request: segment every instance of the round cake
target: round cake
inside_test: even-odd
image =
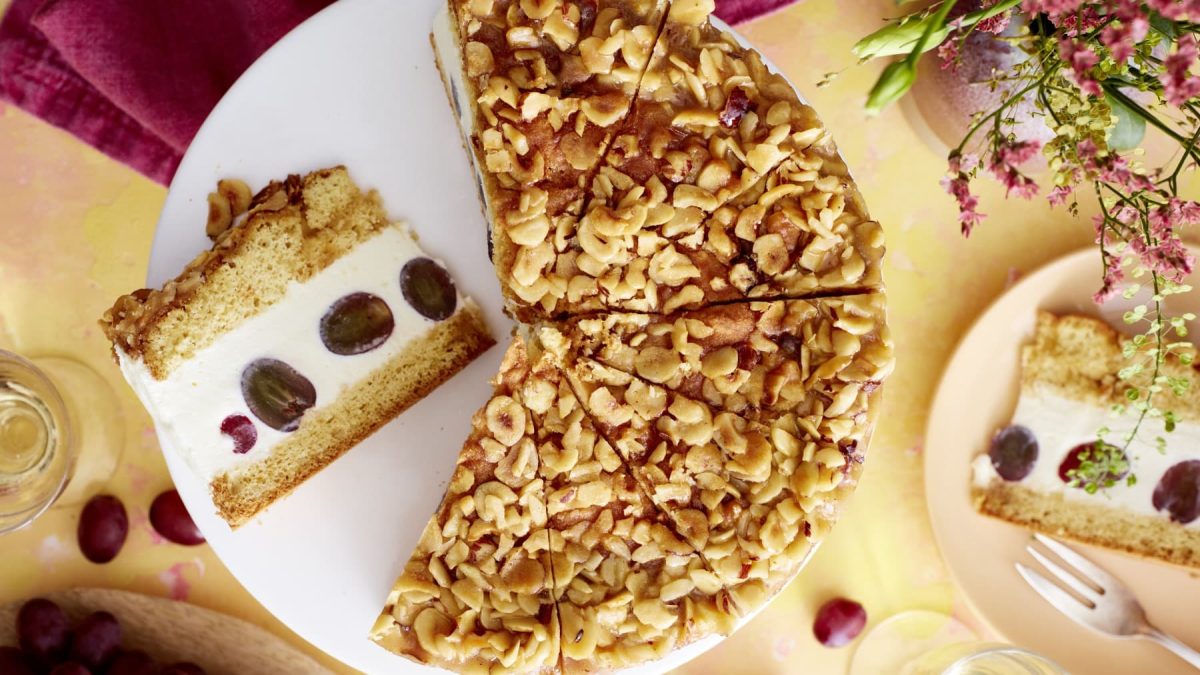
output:
[[[479,183],[496,271],[509,313],[521,324],[494,380],[494,396],[475,415],[449,488],[388,599],[371,635],[379,645],[417,661],[461,672],[587,672],[619,669],[654,660],[704,637],[729,634],[794,578],[856,484],[893,357],[881,272],[884,238],[817,115],[759,55],[710,21],[714,0],[452,0],[434,28],[435,53]]]

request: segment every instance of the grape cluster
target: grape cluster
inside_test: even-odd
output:
[[[16,625],[19,646],[0,646],[0,672],[4,675],[205,675],[204,669],[188,661],[161,666],[141,650],[126,650],[121,647],[121,626],[116,617],[106,611],[97,611],[85,617],[72,628],[67,616],[58,605],[47,599],[38,598],[27,601],[19,610]]]

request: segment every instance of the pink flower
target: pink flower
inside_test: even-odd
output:
[[[1148,243],[1142,238],[1135,238],[1130,243],[1130,250],[1139,256],[1142,263],[1152,270],[1167,278],[1176,282],[1180,282],[1194,269],[1195,258],[1187,249],[1180,239],[1172,237],[1155,243]]]
[[[1119,290],[1119,286],[1125,277],[1123,268],[1120,265],[1120,261],[1114,258],[1110,257],[1105,262],[1105,267],[1101,289],[1094,294],[1093,299],[1096,304],[1102,304],[1116,295]]]
[[[1149,29],[1149,20],[1139,3],[1134,0],[1117,0],[1110,11],[1112,15],[1117,21],[1109,25],[1101,32],[1100,40],[1112,53],[1114,60],[1124,62],[1132,56],[1137,43],[1144,39]]]
[[[1122,189],[1129,193],[1141,191],[1152,191],[1156,189],[1152,181],[1144,175],[1133,171],[1124,157],[1110,153],[1100,154],[1100,148],[1089,138],[1080,142],[1076,148],[1080,166],[1089,180],[1099,179]]]
[[[1075,13],[1079,8],[1084,0],[1025,0],[1022,4],[1022,8],[1025,13],[1031,16],[1040,13],[1048,14],[1052,19],[1067,14]]]
[[[1014,194],[1026,199],[1030,199],[1037,194],[1038,188],[1035,182],[1020,172],[1017,167],[1026,162],[1038,153],[1041,147],[1040,143],[1036,141],[1006,142],[995,149],[988,167],[989,171],[1006,187],[1006,195],[1010,196]]]
[[[959,40],[952,35],[951,38],[942,43],[937,50],[938,57],[941,59],[941,69],[946,70],[957,71],[961,63],[959,59]]]
[[[987,32],[999,35],[1008,27],[1011,17],[1011,11],[1006,11],[991,17],[979,21],[975,26],[976,29],[983,32]],[[989,8],[996,4],[999,0],[984,0],[981,5],[981,8]]]
[[[1103,19],[1094,6],[1089,5],[1066,14],[1058,16],[1051,16],[1052,22],[1062,29],[1063,34],[1070,37],[1074,37],[1090,31],[1101,24]]]
[[[1173,20],[1195,20],[1200,17],[1200,0],[1146,0],[1146,4],[1152,9],[1167,18]]]
[[[1059,45],[1060,56],[1072,69],[1075,82],[1084,93],[1094,96],[1101,96],[1101,89],[1099,83],[1093,78],[1090,71],[1099,61],[1099,56],[1084,44],[1074,40],[1062,40]]]
[[[1065,204],[1074,191],[1074,185],[1055,186],[1048,195],[1048,200],[1051,206],[1059,206]]]
[[[1191,73],[1191,69],[1195,64],[1200,53],[1195,38],[1190,34],[1182,37],[1177,41],[1175,51],[1166,57],[1164,64],[1165,72],[1160,75],[1167,101],[1170,105],[1180,106],[1200,94],[1200,79]]]
[[[941,181],[942,187],[957,200],[959,208],[959,219],[963,235],[969,236],[973,228],[981,222],[985,216],[978,211],[979,200],[976,196],[971,194],[969,185],[970,175],[978,165],[978,158],[970,154],[964,155],[953,154],[949,159],[949,172]]]

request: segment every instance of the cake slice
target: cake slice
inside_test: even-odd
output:
[[[657,37],[667,0],[449,0],[448,11],[436,20],[433,37],[439,65],[478,178],[491,231],[492,254],[505,295],[514,308],[538,303],[550,281],[537,275],[555,234],[573,229],[589,184],[618,124],[628,112]]]
[[[447,491],[387,600],[385,607],[372,630],[371,639],[385,648],[419,662],[458,672],[556,672],[560,663],[559,620],[554,601],[544,482],[539,476],[532,419],[525,393],[529,381],[529,362],[519,339],[507,350],[495,382],[494,396],[476,413]]]
[[[853,456],[854,447],[840,448],[838,440],[817,438],[793,415],[782,415],[770,426],[753,422],[732,413],[715,411],[705,404],[586,358],[572,361],[568,355],[566,374],[585,410],[605,440],[617,451],[654,505],[667,514],[681,536],[699,552],[729,592],[741,615],[753,612],[793,577],[836,515],[836,505],[853,486],[861,458]],[[541,342],[569,355],[566,340],[551,327],[539,331]]]
[[[1168,385],[1156,396],[1155,405],[1177,415],[1174,431],[1164,434],[1161,418],[1148,418],[1126,453],[1095,453],[1098,430],[1107,428],[1106,443],[1122,448],[1138,417],[1126,395],[1127,383],[1119,379],[1118,372],[1129,363],[1122,349],[1139,349],[1101,320],[1080,316],[1061,316],[1039,311],[1032,341],[1023,347],[1020,395],[1011,425],[997,431],[989,450],[974,458],[971,492],[979,512],[1049,534],[1200,569],[1200,395],[1200,371],[1169,354],[1162,374],[1188,386],[1178,394]],[[1144,393],[1150,384],[1148,373],[1133,381]],[[1095,466],[1093,471],[1078,472],[1086,462]],[[1116,461],[1097,464],[1101,456],[1113,457]],[[1157,436],[1165,438],[1165,449],[1157,448]]]
[[[561,640],[564,672],[608,672],[659,659],[693,641],[715,634],[729,635],[734,627],[735,614],[724,586],[693,547],[678,536],[669,518],[655,507],[583,409],[560,369],[557,358],[544,351],[539,356],[542,403],[534,407],[534,425],[537,430],[539,471],[545,480],[556,599],[562,631]]]
[[[433,390],[493,344],[476,303],[460,295],[445,267],[425,255],[406,226],[389,220],[374,192],[362,193],[342,166],[271,184],[254,198],[249,214],[159,290],[144,289],[118,299],[100,321],[124,375],[150,413],[166,442],[209,485],[217,512],[233,527],[240,526]]]
[[[590,358],[714,407],[767,425],[790,412],[807,420],[820,435],[854,439],[869,428],[868,413],[878,407],[880,387],[894,366],[892,341],[886,324],[885,297],[881,292],[860,295],[807,300],[782,300],[733,303],[663,315],[615,312],[574,318],[561,327],[581,357]],[[834,426],[848,429],[838,433]]]

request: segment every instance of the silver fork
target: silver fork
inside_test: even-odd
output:
[[[1047,557],[1030,543],[1026,549],[1038,562],[1080,597],[1075,597],[1033,569],[1018,562],[1015,566],[1018,572],[1035,591],[1054,607],[1076,622],[1103,634],[1120,638],[1138,638],[1151,640],[1166,648],[1195,668],[1200,670],[1200,653],[1156,628],[1150,624],[1141,605],[1125,585],[1111,575],[1064,544],[1040,534],[1034,534],[1034,539],[1055,554],[1072,569],[1065,568]]]

